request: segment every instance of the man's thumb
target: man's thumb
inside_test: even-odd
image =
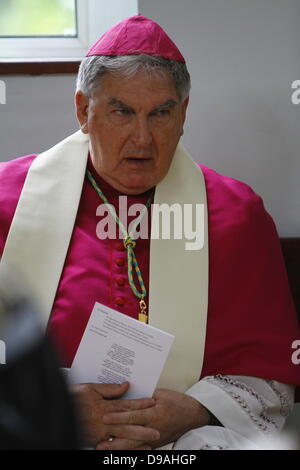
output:
[[[94,384],[94,390],[102,396],[103,398],[108,399],[116,398],[122,396],[128,390],[129,386],[129,382],[124,382],[120,384]]]

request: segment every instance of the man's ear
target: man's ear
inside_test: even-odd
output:
[[[186,115],[187,109],[189,102],[189,96],[181,103],[182,125],[182,130],[181,137],[184,133],[184,124],[186,119]]]
[[[182,112],[183,124],[185,123],[186,117],[187,108],[189,103],[189,97],[190,96],[186,97],[182,104]]]
[[[88,114],[89,98],[84,94],[80,91],[77,91],[75,95],[75,97],[76,115],[81,128],[81,131],[86,134],[88,134]]]

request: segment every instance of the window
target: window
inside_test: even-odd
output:
[[[76,0],[2,0],[0,3],[0,37],[77,37],[77,9]]]
[[[24,62],[33,60],[37,62],[46,60],[55,61],[81,60],[89,47],[95,41],[111,26],[124,18],[138,14],[137,0],[0,0],[0,62],[14,62],[19,61]]]

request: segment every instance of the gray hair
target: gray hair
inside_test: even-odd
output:
[[[185,63],[145,54],[137,55],[113,56],[95,56],[85,57],[82,61],[79,69],[76,86],[76,91],[80,91],[90,97],[93,92],[101,83],[101,78],[107,73],[125,76],[130,78],[143,69],[149,74],[154,73],[163,73],[167,72],[173,80],[179,98],[182,102],[189,94],[191,86],[190,76]]]

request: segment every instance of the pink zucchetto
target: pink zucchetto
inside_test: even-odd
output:
[[[158,24],[147,18],[140,15],[136,15],[122,21],[111,28],[91,47],[86,56],[104,55],[108,56],[129,55],[147,54],[181,62],[185,62],[185,60],[175,44]]]

